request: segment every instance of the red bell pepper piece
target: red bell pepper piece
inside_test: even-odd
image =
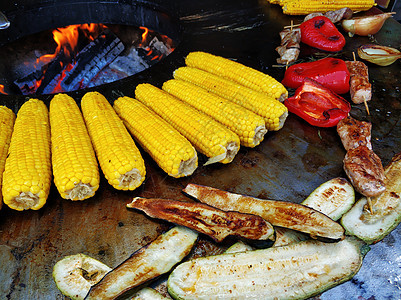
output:
[[[306,44],[324,51],[335,52],[342,50],[346,42],[344,36],[340,33],[336,27],[327,17],[321,16],[317,16],[304,22],[300,25],[301,33],[301,41]]]
[[[340,59],[328,57],[320,60],[292,65],[286,70],[282,84],[287,87],[296,89],[300,86],[306,77],[313,79],[338,94],[344,94],[348,92],[350,88],[349,82],[350,76],[346,63]]]
[[[351,107],[348,101],[312,79],[306,78],[301,86],[296,91],[294,96],[286,99],[284,103],[288,110],[302,118],[310,124],[314,126],[323,127],[329,127],[336,126],[339,121],[347,116],[351,109]]]

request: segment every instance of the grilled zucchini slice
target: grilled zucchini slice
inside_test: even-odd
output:
[[[353,186],[345,178],[337,177],[325,182],[315,189],[301,204],[305,205],[314,209],[328,216],[335,221],[341,218],[342,215],[351,209],[351,208],[355,202],[355,192]]]
[[[237,194],[207,186],[189,183],[183,190],[184,193],[208,205],[227,211],[236,211],[245,213],[258,215],[270,223],[275,226],[287,228],[303,232],[309,234],[312,238],[316,238],[324,240],[337,241],[344,238],[344,228],[339,224],[324,214],[304,205],[290,202],[264,199]]]
[[[199,258],[182,263],[175,268],[168,278],[168,290],[174,299],[272,299],[278,300],[283,299],[304,299],[320,293],[332,287],[350,279],[359,271],[364,256],[370,248],[362,241],[354,237],[348,237],[337,243],[326,243],[314,240],[310,240],[279,247]]]
[[[58,288],[63,295],[75,300],[80,300],[84,298],[91,286],[95,284],[103,278],[105,274],[112,270],[111,268],[99,261],[82,253],[67,256],[57,262],[54,266],[52,276]]]
[[[154,289],[147,287],[145,287],[134,294],[131,300],[167,300],[170,299],[164,296]]]
[[[381,240],[393,230],[401,221],[401,153],[397,153],[392,159],[389,165],[385,169],[386,183],[386,189],[381,195],[371,198],[372,211],[368,208],[366,196],[362,198],[341,218],[341,223],[346,230],[347,234],[355,235],[369,244],[375,243]]]
[[[190,252],[197,239],[198,235],[195,231],[181,226],[176,226],[161,235],[155,240],[132,254],[129,258],[104,276],[99,282],[91,287],[85,299],[114,299],[139,286],[150,280],[168,272]]]

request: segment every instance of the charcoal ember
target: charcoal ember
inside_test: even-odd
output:
[[[19,89],[23,95],[27,95],[30,94],[35,93],[37,88],[36,83],[38,81],[39,81],[43,74],[42,70],[37,70],[33,72],[24,77],[16,79],[14,83]]]
[[[16,84],[24,95],[33,94],[43,94],[52,93],[57,85],[61,77],[61,73],[63,70],[65,65],[69,64],[71,60],[68,56],[64,55],[63,49],[61,49],[54,59],[47,64],[46,64],[39,70],[33,72],[22,78],[20,78],[14,81],[14,84]]]
[[[130,76],[140,72],[148,68],[149,67],[148,63],[139,56],[137,51],[134,47],[127,56],[120,56],[113,61],[109,66],[112,69],[122,73],[126,76]]]
[[[172,50],[168,44],[166,44],[162,41],[161,41],[156,37],[154,37],[149,44],[149,46],[150,48],[155,50],[162,56],[166,56],[171,53]]]
[[[106,29],[96,38],[79,52],[76,58],[76,61],[73,68],[66,75],[61,84],[64,91],[71,91],[87,87],[93,78],[95,78],[98,73],[109,64],[124,51],[124,46],[120,39],[112,32],[110,30]]]

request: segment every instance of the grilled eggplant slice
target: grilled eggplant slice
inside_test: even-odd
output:
[[[58,288],[62,294],[74,300],[83,300],[90,288],[90,287],[100,281],[105,275],[107,273],[112,270],[111,268],[99,261],[82,253],[78,253],[78,254],[67,256],[57,262],[54,266],[52,276]]]
[[[168,278],[168,290],[174,299],[268,299],[304,299],[320,293],[330,288],[350,279],[359,271],[364,256],[370,248],[356,237],[348,237],[337,243],[326,243],[314,240],[305,241],[285,246],[279,247],[199,258],[182,263],[175,268]]]
[[[341,222],[346,230],[347,234],[355,235],[369,244],[375,243],[381,240],[393,230],[401,221],[401,153],[397,153],[392,159],[389,165],[385,168],[386,184],[386,191],[380,195],[371,198],[371,202],[372,212],[368,207],[368,199],[365,197],[362,198],[342,217]]]
[[[237,212],[226,212],[204,204],[198,203],[191,203],[174,200],[136,197],[126,207],[141,210],[151,217],[162,219],[180,225],[185,226],[209,236],[218,242],[223,241],[227,236],[232,235],[238,236],[253,240],[274,240],[274,230],[272,225],[259,216],[249,214],[245,214]]]
[[[224,210],[237,211],[244,213],[254,214],[260,216],[273,225],[288,228],[307,233],[313,238],[321,238],[329,240],[337,241],[344,238],[344,230],[342,226],[325,215],[313,209],[303,205],[284,201],[268,200],[236,194],[210,187],[194,184],[188,184],[183,192],[197,199],[202,202],[214,207]]]
[[[198,234],[190,229],[180,226],[176,226],[160,236],[154,241],[131,255],[128,259],[104,276],[103,279],[93,286],[91,288],[85,299],[114,299],[127,291],[144,283],[147,281],[170,271],[172,267],[182,260],[187,255],[188,255],[197,239]]]
[[[346,179],[339,177],[330,180],[322,184],[311,193],[301,204],[305,205],[325,214],[335,221],[339,220],[344,213],[348,211],[352,207],[355,202],[355,192],[353,187]]]

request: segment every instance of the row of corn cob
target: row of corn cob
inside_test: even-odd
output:
[[[50,103],[49,110],[41,100],[30,99],[20,108],[14,125],[15,115],[5,107],[0,110],[1,142],[5,146],[0,153],[0,175],[4,175],[0,188],[6,204],[15,210],[38,209],[45,204],[50,188],[53,167],[54,182],[62,197],[67,199],[82,200],[93,196],[99,186],[99,173],[95,153],[105,177],[114,188],[125,190],[133,190],[145,180],[145,165],[140,153],[126,128],[166,173],[174,177],[190,176],[198,166],[197,150],[209,157],[208,163],[220,162],[227,163],[231,162],[241,146],[253,147],[259,144],[267,130],[277,130],[281,128],[287,115],[286,107],[274,98],[285,98],[287,91],[273,78],[234,62],[205,53],[196,52],[188,55],[187,66],[176,70],[174,74],[175,79],[165,82],[162,90],[148,84],[139,84],[135,91],[136,98],[122,97],[114,101],[114,109],[103,95],[95,92],[87,93],[81,100],[82,115],[77,104],[71,97],[61,94],[54,96]],[[245,87],[224,76],[237,72],[242,69],[235,77],[248,86],[261,86],[258,91]],[[204,71],[208,65],[220,65],[218,69],[210,67],[211,72]],[[8,143],[11,147],[7,153]]]
[[[310,0],[306,1],[302,0],[267,0],[272,4],[278,4],[282,6],[283,12],[284,14],[293,15],[305,15],[310,13],[319,12],[324,13],[328,11],[332,11],[347,7],[354,11],[365,11],[371,8],[375,5],[375,0]]]
[[[0,124],[6,128],[1,128],[1,139],[5,139],[4,145],[10,145],[8,151],[3,147],[0,158],[0,172],[3,176],[1,190],[4,203],[14,210],[39,209],[46,203],[50,188],[53,173],[56,187],[63,198],[74,200],[84,200],[94,195],[99,186],[99,173],[95,153],[104,174],[109,183],[118,190],[132,190],[138,187],[145,178],[145,165],[140,153],[132,138],[108,101],[101,95],[97,93],[88,93],[81,100],[82,114],[76,102],[69,96],[61,94],[57,95],[51,100],[49,110],[43,102],[37,99],[31,99],[24,103],[19,110],[13,127],[14,113],[4,107],[0,111]]]

